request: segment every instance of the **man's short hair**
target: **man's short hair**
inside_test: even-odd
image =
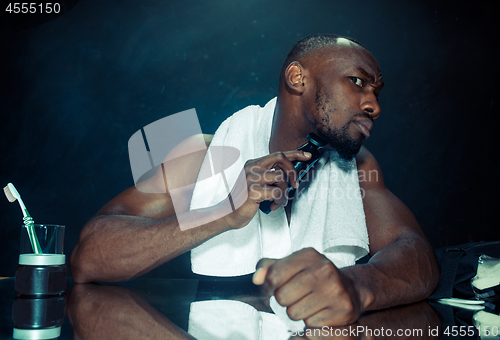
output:
[[[338,39],[343,38],[351,41],[361,46],[366,49],[366,47],[356,40],[352,38],[344,36],[333,34],[314,34],[305,37],[298,41],[292,48],[288,54],[283,64],[280,72],[278,92],[279,94],[284,78],[285,70],[291,62],[298,61],[305,56],[315,51],[328,46],[333,46],[337,44]]]

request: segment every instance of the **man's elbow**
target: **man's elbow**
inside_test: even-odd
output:
[[[85,283],[92,282],[93,280],[90,274],[90,268],[89,264],[85,260],[85,256],[82,255],[80,248],[78,243],[73,250],[70,256],[69,261],[69,267],[74,283]]]
[[[69,266],[72,278],[75,283],[87,283],[95,281],[112,282],[119,282],[128,281],[142,275],[142,272],[135,272],[130,268],[120,271],[115,268],[123,268],[118,263],[108,264],[107,266],[95,255],[96,251],[95,247],[89,247],[79,242],[73,250],[69,260]]]

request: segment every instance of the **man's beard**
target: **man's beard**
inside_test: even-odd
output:
[[[315,124],[317,127],[317,134],[336,150],[341,158],[347,161],[349,161],[353,159],[359,151],[365,138],[363,134],[357,140],[349,136],[349,128],[352,123],[354,123],[354,118],[360,115],[354,115],[353,119],[340,128],[333,128],[330,123],[329,118],[329,113],[335,114],[335,110],[328,112],[326,110],[326,104],[330,102],[335,102],[333,96],[322,93],[320,84],[317,80],[316,85],[316,99],[315,97],[316,108],[318,115],[315,119]],[[322,116],[319,121],[319,112],[322,112]]]
[[[325,140],[331,146],[336,150],[341,158],[347,161],[349,161],[353,159],[359,151],[365,138],[364,134],[358,139],[354,139],[348,135],[348,131],[351,121],[339,129],[332,128],[328,126],[319,125],[317,131],[319,136]]]

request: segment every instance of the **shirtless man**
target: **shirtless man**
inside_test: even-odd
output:
[[[270,155],[245,163],[248,197],[243,205],[230,214],[213,221],[209,218],[219,207],[194,210],[187,213],[195,221],[211,221],[198,227],[181,231],[173,207],[170,194],[146,194],[133,187],[120,194],[103,207],[83,228],[79,241],[70,257],[70,267],[75,282],[104,281],[123,281],[137,277],[214,237],[229,230],[243,228],[254,217],[262,200],[272,200],[271,210],[275,210],[284,203],[283,192],[289,186],[280,174],[287,173],[291,184],[296,185],[292,161],[309,159],[310,155],[293,150],[307,142],[306,137],[312,130],[325,139],[345,159],[356,157],[358,170],[378,172],[377,178],[359,182],[360,187],[364,192],[363,203],[372,257],[368,263],[339,269],[323,255],[311,248],[301,250],[283,259],[262,259],[257,265],[253,283],[263,284],[282,306],[286,306],[288,315],[295,320],[303,319],[307,326],[342,325],[354,322],[362,312],[410,303],[426,298],[435,288],[439,275],[433,252],[411,211],[386,188],[377,162],[373,156],[361,143],[370,135],[374,120],[381,114],[377,98],[383,85],[381,73],[375,59],[366,48],[351,39],[327,35],[316,35],[304,39],[296,45],[283,65],[269,148]],[[177,167],[183,181],[194,183],[204,155],[200,153]],[[276,177],[269,176],[269,169],[279,169],[273,172]],[[255,171],[268,174],[267,176],[255,176]],[[290,203],[286,210],[290,220]],[[189,199],[184,210],[189,211]],[[211,139],[206,135],[207,146]],[[154,179],[148,185],[156,185]]]

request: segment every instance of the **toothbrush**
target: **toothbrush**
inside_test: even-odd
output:
[[[33,250],[35,254],[39,254],[43,253],[43,252],[34,231],[34,222],[32,218],[28,212],[22,200],[20,195],[12,183],[8,183],[4,188],[4,192],[7,198],[10,202],[18,201],[24,216],[23,220],[28,233],[28,234]]]

